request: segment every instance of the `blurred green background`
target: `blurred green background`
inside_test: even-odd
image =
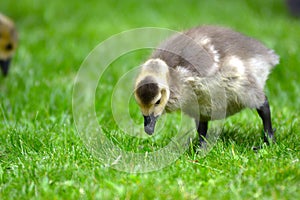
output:
[[[0,11],[14,20],[19,32],[19,46],[13,60],[8,78],[0,77],[0,199],[7,199],[180,199],[299,199],[300,176],[299,151],[300,139],[299,113],[300,97],[299,81],[300,65],[299,49],[300,19],[290,16],[284,0],[252,0],[238,1],[234,0],[186,1],[94,1],[84,1],[76,0],[70,1],[9,0],[0,2]],[[160,171],[147,174],[132,174],[122,173],[109,168],[92,156],[78,136],[72,117],[72,94],[73,82],[80,65],[92,49],[102,41],[115,34],[138,27],[162,27],[180,31],[203,24],[215,24],[229,27],[261,41],[281,56],[280,63],[273,71],[267,83],[266,92],[270,100],[273,122],[277,130],[277,144],[263,149],[255,154],[250,147],[260,139],[262,126],[255,112],[247,110],[227,120],[222,136],[215,148],[204,158],[200,157],[191,150],[186,153],[172,165]],[[129,70],[133,63],[142,63],[147,55],[142,53],[131,60],[122,59]],[[126,137],[121,143],[131,146]],[[99,103],[99,110],[107,108]],[[99,102],[109,98],[108,93]]]

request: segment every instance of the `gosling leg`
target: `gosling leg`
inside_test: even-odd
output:
[[[197,131],[199,135],[199,141],[201,147],[203,144],[204,142],[205,144],[205,140],[204,140],[206,136],[208,128],[208,123],[206,120],[205,122],[199,121],[196,120],[196,123]]]
[[[257,111],[259,115],[262,120],[264,128],[264,142],[268,144],[269,144],[270,141],[275,142],[275,137],[274,132],[276,131],[272,129],[271,114],[268,100],[266,97],[266,99],[262,106],[260,106],[257,110]]]

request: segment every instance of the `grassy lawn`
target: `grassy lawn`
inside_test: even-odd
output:
[[[0,77],[0,199],[230,199],[298,199],[300,195],[300,118],[299,114],[300,106],[300,56],[300,25],[299,20],[289,16],[283,0],[205,1],[169,1],[165,3],[158,1],[110,1],[68,1],[9,0],[0,2],[0,11],[14,19],[19,30],[20,44],[12,63],[10,73],[7,78]],[[108,167],[89,151],[77,133],[72,112],[72,101],[73,83],[82,62],[92,49],[102,41],[115,34],[138,27],[161,27],[176,30],[182,30],[201,24],[217,24],[227,26],[263,41],[267,46],[274,49],[281,58],[280,64],[274,69],[267,83],[266,90],[271,105],[273,124],[276,128],[277,144],[268,146],[257,152],[252,151],[251,146],[261,143],[262,125],[257,113],[248,109],[226,120],[222,134],[214,148],[204,158],[189,149],[178,160],[161,170],[149,173],[126,173]],[[95,110],[99,119],[106,120],[105,133],[116,143],[128,150],[137,151],[139,141],[122,135],[113,122],[108,110],[112,90],[120,75],[145,60],[150,51],[145,51],[126,55],[112,63],[112,67],[101,80],[103,84],[97,90]],[[155,143],[150,139],[143,141],[144,148],[138,151],[150,151],[165,144],[164,138]],[[142,127],[142,116],[133,112],[133,116]],[[125,67],[115,71],[114,66]]]

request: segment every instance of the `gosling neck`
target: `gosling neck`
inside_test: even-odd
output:
[[[181,95],[182,97],[182,91],[184,84],[184,79],[178,70],[171,69],[173,70],[169,70],[169,72],[167,76],[168,84],[170,92],[170,95],[166,109],[167,112],[171,112],[176,111],[180,109],[181,102],[182,100]]]

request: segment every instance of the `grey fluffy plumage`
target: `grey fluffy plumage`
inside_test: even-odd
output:
[[[146,76],[154,78],[154,82],[163,90],[168,90],[167,101],[162,103],[161,109],[168,112],[174,111],[180,109],[192,117],[197,121],[208,121],[222,118],[236,113],[245,108],[253,108],[260,109],[264,104],[266,100],[264,89],[265,83],[271,70],[279,61],[279,57],[271,50],[258,41],[230,29],[216,26],[201,26],[170,37],[159,45],[157,49],[153,53],[148,61],[144,64],[136,82],[136,90],[138,85]],[[163,113],[160,109],[159,113],[152,105],[145,106],[137,94],[135,95],[145,117],[152,114],[156,117]],[[196,98],[198,110],[191,103],[191,98]],[[163,65],[166,65],[168,69],[166,73],[161,73],[160,69],[164,69]],[[154,101],[160,98],[153,97]],[[158,73],[160,78],[157,79]]]

